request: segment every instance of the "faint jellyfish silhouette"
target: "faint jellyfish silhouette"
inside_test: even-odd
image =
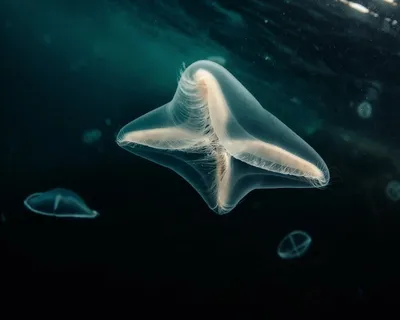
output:
[[[400,200],[400,182],[395,180],[391,180],[387,185],[385,189],[385,191],[387,198],[394,202],[398,202],[396,201]]]
[[[371,103],[365,100],[366,101],[361,102],[357,107],[357,112],[360,118],[365,119],[369,119],[372,115],[372,107]]]
[[[29,196],[24,200],[24,204],[27,209],[35,213],[48,216],[80,218],[95,218],[100,214],[96,211],[91,209],[87,206],[82,198],[72,191],[61,188],[57,188],[45,192],[35,193]]]
[[[302,101],[297,97],[292,97],[290,100],[291,102],[298,105],[302,105]]]
[[[297,230],[291,232],[284,237],[279,244],[277,250],[278,255],[283,259],[289,259],[298,258],[304,255],[309,248],[311,244],[312,240],[310,236],[306,232]]]
[[[102,136],[102,132],[98,129],[90,129],[92,130],[87,130],[83,133],[82,137],[82,141],[86,144],[92,144],[96,142],[101,139]]]
[[[382,92],[382,83],[381,83],[378,81],[369,81],[371,82],[366,82],[365,85],[366,96],[365,96],[367,101],[372,101],[370,102],[378,101]]]
[[[219,64],[222,66],[225,66],[226,64],[226,59],[224,57],[220,56],[210,56],[206,59],[208,60]]]
[[[244,86],[230,73],[223,67],[211,61],[197,61],[182,72],[175,95],[170,102],[134,120],[123,127],[117,135],[116,141],[119,146],[134,154],[173,170],[193,186],[210,208],[219,214],[229,213],[251,190],[265,188],[294,188],[323,187],[329,183],[329,172],[327,166],[315,150],[273,115],[266,111]]]

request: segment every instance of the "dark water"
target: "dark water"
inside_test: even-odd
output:
[[[400,180],[399,126],[400,48],[397,19],[399,12],[398,6],[377,1],[363,1],[371,13],[364,15],[337,1],[271,1],[266,4],[256,1],[61,1],[56,4],[50,1],[7,0],[0,5],[1,41],[1,109],[0,210],[4,218],[0,228],[2,287],[14,301],[22,291],[34,293],[39,289],[61,297],[70,290],[86,295],[106,297],[123,288],[134,302],[177,304],[217,304],[231,311],[249,303],[255,311],[275,310],[279,314],[342,315],[350,309],[363,312],[372,306],[389,306],[397,302],[399,280],[398,237],[400,206],[385,195],[385,187],[390,180]],[[211,56],[224,56],[226,67],[254,94],[261,104],[302,136],[325,160],[331,172],[332,182],[326,189],[286,189],[254,191],[229,215],[219,216],[210,210],[190,185],[173,172],[126,152],[115,143],[115,136],[122,125],[172,99],[182,61],[188,64]],[[53,219],[28,212],[22,202],[31,193],[49,190],[56,187],[72,189],[101,215],[95,220]],[[296,229],[307,231],[314,242],[302,260],[282,261],[276,253],[277,244],[289,232]],[[356,113],[357,105],[367,96],[371,83],[379,83],[379,96],[372,101],[373,117],[363,120]],[[90,145],[82,142],[82,134],[91,128],[102,131],[102,139]]]

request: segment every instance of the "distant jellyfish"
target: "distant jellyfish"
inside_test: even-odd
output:
[[[323,187],[327,185],[330,179],[328,168],[319,154],[295,133],[273,115],[263,108],[247,89],[230,73],[223,67],[211,61],[198,61],[189,66],[182,74],[173,99],[168,103],[130,122],[119,131],[116,141],[119,146],[134,154],[173,170],[193,186],[210,208],[218,214],[229,213],[251,190],[265,188],[294,188]]]
[[[107,126],[111,126],[112,123],[110,119],[108,118],[105,119],[105,123]]]
[[[310,246],[312,241],[311,237],[307,233],[303,231],[296,230],[291,232],[282,239],[278,246],[277,251],[278,255],[283,259],[292,259],[302,257],[306,253]]]
[[[298,105],[302,105],[302,101],[297,97],[292,97],[290,100],[291,102]]]
[[[225,66],[226,64],[226,59],[224,57],[220,56],[210,56],[206,59],[208,60],[219,64],[222,66]]]
[[[380,97],[382,90],[382,84],[378,81],[374,81],[366,83],[366,89],[365,87],[366,93],[366,99],[369,101],[377,101],[381,98]]]
[[[100,214],[96,211],[91,209],[87,206],[82,198],[72,191],[61,188],[57,188],[45,192],[35,193],[29,196],[24,200],[24,204],[27,209],[35,213],[43,215],[67,218],[67,217],[74,218],[95,218]]]
[[[321,129],[323,125],[323,121],[321,119],[317,119],[319,120],[316,120],[311,123],[305,128],[305,132],[307,136],[312,135],[316,132]]]
[[[365,119],[369,119],[372,115],[372,107],[371,103],[367,101],[362,101],[357,107],[357,113],[360,118]]]
[[[387,198],[394,202],[398,202],[396,201],[400,200],[400,182],[395,180],[391,180],[387,185],[385,189],[385,191]]]
[[[96,142],[101,139],[102,135],[102,133],[100,130],[96,129],[91,129],[93,130],[87,130],[83,133],[82,137],[82,141],[86,144],[91,144]]]

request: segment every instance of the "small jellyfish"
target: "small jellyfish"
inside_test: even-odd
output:
[[[89,208],[82,199],[75,193],[69,190],[61,188],[57,188],[45,192],[35,193],[29,196],[24,200],[24,204],[27,209],[35,213],[48,216],[80,218],[96,218],[99,214],[98,212]]]
[[[278,255],[283,259],[289,259],[298,258],[304,255],[309,248],[311,244],[312,240],[310,236],[305,232],[296,230],[291,232],[285,236],[279,244],[277,250]]]
[[[107,126],[111,126],[112,123],[110,119],[108,118],[105,119],[105,123]]]
[[[83,133],[82,137],[82,141],[86,144],[92,144],[98,141],[102,137],[102,133],[100,130],[96,129],[91,129],[93,130],[87,130]]]
[[[395,180],[391,180],[387,185],[385,189],[385,191],[387,198],[394,202],[398,202],[396,201],[400,200],[400,182]]]
[[[302,105],[302,101],[297,97],[292,97],[290,100],[291,102],[298,105]]]
[[[317,152],[282,122],[262,107],[249,91],[230,73],[219,64],[209,61],[197,61],[183,71],[173,98],[170,102],[130,122],[119,131],[116,141],[119,146],[134,154],[173,170],[193,186],[210,208],[218,214],[229,213],[251,190],[265,188],[301,188],[326,186],[329,181],[329,172],[327,166]]]
[[[372,115],[372,107],[371,103],[367,101],[362,101],[357,107],[357,113],[361,119],[369,119]]]
[[[382,90],[382,84],[378,81],[371,81],[373,82],[368,82],[365,89],[366,91],[366,99],[369,101],[377,101],[381,98],[380,97]]]

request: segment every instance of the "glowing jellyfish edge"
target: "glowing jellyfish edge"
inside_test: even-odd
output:
[[[299,230],[295,230],[286,235],[281,241],[278,246],[277,250],[277,254],[283,259],[290,259],[299,258],[303,256],[308,250],[312,242],[311,238],[306,232]],[[296,243],[295,238],[299,238],[303,240]],[[284,247],[289,248],[285,250]]]
[[[61,188],[57,188],[44,192],[34,193],[28,196],[24,201],[24,206],[30,211],[41,215],[65,218],[96,218],[99,214],[96,210],[91,210],[77,194],[69,190]],[[71,208],[70,212],[58,213],[56,212],[60,206],[66,206]],[[51,204],[52,211],[48,210],[46,211],[37,209],[43,206],[49,207]]]

